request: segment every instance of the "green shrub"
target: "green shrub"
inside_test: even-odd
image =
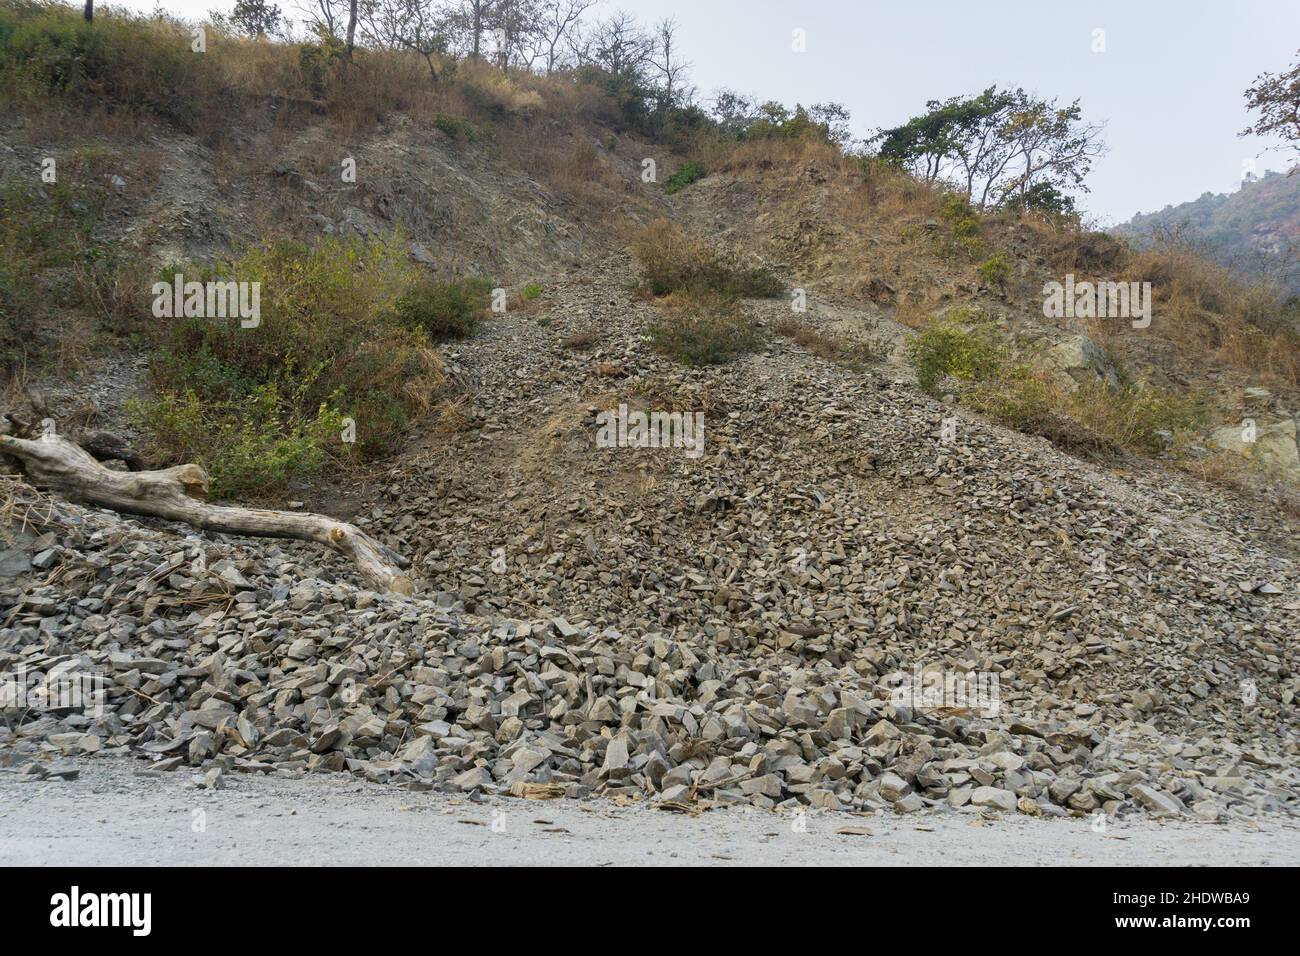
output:
[[[1007,255],[1003,252],[999,251],[979,266],[978,270],[981,281],[986,287],[995,288],[1004,294],[1011,274],[1011,265]]]
[[[345,64],[347,56],[345,42],[318,23],[313,30],[317,41],[300,44],[298,48],[300,74],[310,93],[316,97],[323,97],[327,94],[328,83],[333,73]]]
[[[979,238],[980,223],[978,214],[965,197],[957,193],[948,192],[944,194],[940,201],[940,215],[948,223],[953,237],[964,243],[972,243]]]
[[[423,330],[432,343],[469,336],[476,331],[481,315],[488,305],[493,283],[489,278],[473,277],[448,282],[422,281],[401,295],[396,304],[396,316],[404,326]]]
[[[969,331],[954,323],[940,322],[931,325],[916,335],[909,343],[908,347],[920,388],[932,394],[937,393],[945,379],[952,378],[964,382],[980,381],[994,378],[1003,368],[1005,357],[1003,350],[985,333]]]
[[[992,339],[992,333],[980,328],[968,330],[950,321],[932,324],[908,343],[920,387],[935,395],[946,382],[953,382],[962,403],[1013,429],[1046,437],[1059,446],[1073,451],[1112,452],[1122,449],[1142,453],[1160,452],[1199,427],[1205,421],[1204,405],[1196,396],[1139,385],[1121,372],[1119,386],[1091,380],[1071,389],[1059,385],[1048,370],[1019,361]]]
[[[472,123],[465,119],[440,114],[433,121],[434,127],[453,139],[464,139],[470,142],[477,140],[479,136],[479,131]]]
[[[669,194],[675,194],[705,176],[706,172],[704,166],[697,162],[689,161],[680,166],[665,182],[665,192]]]
[[[185,270],[186,280],[228,279],[261,283],[261,318],[256,328],[243,328],[237,319],[179,318],[158,320],[157,352],[149,368],[157,399],[141,408],[141,417],[151,428],[154,457],[168,461],[195,460],[209,471],[215,486],[227,493],[252,490],[273,491],[294,475],[309,473],[324,461],[376,456],[392,449],[412,420],[429,408],[444,379],[424,328],[413,327],[399,316],[399,303],[417,279],[399,236],[372,242],[327,238],[313,245],[288,241],[269,242],[253,247],[234,260]],[[355,421],[355,444],[344,443],[340,423],[343,415]]]
[[[538,283],[530,283],[524,287],[521,293],[521,297],[524,301],[529,302],[533,301],[539,298],[543,291],[543,287]]]
[[[127,406],[139,422],[149,429],[155,441],[168,448],[177,460],[198,461],[209,470],[212,495],[218,498],[252,494],[257,495],[281,488],[291,479],[309,476],[319,471],[328,458],[326,449],[340,442],[345,420],[339,411],[323,404],[312,418],[296,407],[293,398],[282,396],[275,382],[256,387],[237,401],[217,402],[202,399],[193,391],[166,393],[148,404],[135,399]]]

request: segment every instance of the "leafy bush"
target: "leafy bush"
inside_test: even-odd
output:
[[[707,244],[691,238],[674,225],[663,219],[650,224],[632,244],[633,250],[641,263],[643,271],[643,289],[655,296],[664,296],[676,292],[686,292],[700,296],[720,296],[726,298],[760,298],[780,296],[785,286],[770,272],[763,268],[742,265],[733,257],[721,254]]]
[[[979,266],[978,271],[982,282],[986,287],[995,288],[1004,294],[1011,274],[1011,263],[1004,252],[999,251]]]
[[[969,331],[954,323],[947,322],[933,324],[915,336],[908,345],[920,388],[932,394],[937,393],[946,379],[952,378],[962,382],[980,381],[994,378],[1001,370],[1005,360],[1004,351],[986,335],[980,332]]]
[[[422,329],[432,343],[469,336],[476,331],[481,315],[486,308],[493,285],[492,280],[480,276],[446,282],[422,281],[403,293],[396,303],[396,316],[406,328]]]
[[[669,194],[675,194],[705,176],[706,172],[704,167],[699,162],[689,161],[680,166],[665,182],[665,192]]]
[[[129,407],[150,432],[157,443],[173,452],[179,460],[210,461],[211,493],[217,497],[256,494],[283,486],[290,479],[308,476],[318,471],[327,459],[326,449],[339,441],[344,429],[344,417],[335,409],[322,405],[313,417],[296,408],[293,400],[281,395],[275,382],[254,388],[237,402],[211,402],[200,398],[194,391],[164,394],[156,401],[146,404],[136,400]]]
[[[521,298],[526,302],[530,302],[539,298],[543,291],[543,287],[538,283],[530,283],[523,288],[521,294]]]
[[[141,409],[141,417],[151,426],[155,456],[168,461],[194,460],[204,466],[222,491],[274,490],[295,474],[309,473],[323,461],[375,456],[391,449],[411,420],[428,409],[444,378],[424,328],[413,327],[400,317],[398,305],[416,279],[398,236],[373,243],[329,237],[314,245],[280,240],[255,246],[233,261],[187,270],[186,279],[260,282],[262,319],[256,328],[245,328],[235,319],[165,318],[156,333],[158,352],[149,369],[158,398]],[[355,445],[345,443],[338,427],[344,415],[355,420]]]
[[[303,43],[298,46],[299,71],[309,91],[317,98],[323,97],[328,93],[329,82],[335,74],[345,66],[347,57],[346,46],[343,40],[333,34],[320,23],[314,26],[315,42]]]
[[[980,222],[978,214],[965,197],[957,193],[944,193],[940,201],[939,211],[942,218],[948,223],[953,237],[967,244],[972,243],[979,238]]]
[[[726,137],[743,142],[770,140],[799,140],[836,146],[846,145],[850,138],[848,111],[840,104],[828,102],[805,108],[797,103],[793,111],[777,101],[758,102],[735,92],[723,90],[717,94],[713,111],[717,131]]]
[[[1048,371],[1017,360],[981,329],[970,331],[951,323],[936,323],[915,337],[909,345],[921,387],[935,394],[946,380],[954,383],[962,403],[1013,429],[1042,436],[1069,450],[1092,452],[1113,452],[1120,449],[1145,453],[1161,452],[1204,423],[1203,403],[1194,396],[1133,383],[1122,374],[1118,388],[1103,381],[1087,382],[1071,390],[1059,385]]]
[[[479,138],[479,131],[472,123],[465,119],[440,114],[434,119],[433,126],[454,140],[463,138],[471,143]]]

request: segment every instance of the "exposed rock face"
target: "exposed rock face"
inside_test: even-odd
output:
[[[1112,387],[1119,387],[1118,371],[1107,359],[1104,351],[1085,334],[1079,334],[1061,341],[1047,350],[1044,356],[1055,372],[1055,381],[1068,390],[1075,389],[1086,380],[1103,381]]]
[[[1289,484],[1300,486],[1300,452],[1296,446],[1296,419],[1281,407],[1269,389],[1254,386],[1242,392],[1242,420],[1215,429],[1209,436],[1210,444],[1248,459],[1256,463],[1265,471]]]

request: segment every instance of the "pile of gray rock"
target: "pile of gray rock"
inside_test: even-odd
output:
[[[227,775],[335,771],[415,789],[438,788],[474,795],[646,798],[676,809],[720,805],[1075,815],[1134,813],[1212,820],[1300,813],[1295,540],[1282,521],[1238,499],[1165,471],[1135,469],[1122,478],[917,393],[897,365],[854,370],[829,363],[784,340],[718,369],[686,369],[653,352],[643,336],[654,307],[629,296],[627,263],[547,288],[541,313],[497,316],[480,336],[446,354],[453,372],[470,387],[469,427],[416,447],[376,486],[363,489],[357,524],[410,557],[423,577],[414,599],[367,592],[344,561],[313,546],[202,535],[189,529],[11,494],[41,521],[0,555],[0,675],[70,672],[102,679],[103,709],[8,707],[0,732],[0,762],[34,778],[69,774],[64,759],[93,752],[129,752],[219,787]],[[705,415],[705,451],[595,447],[594,415],[622,403]],[[995,679],[995,703],[900,694],[900,682],[929,674],[948,680]],[[595,332],[595,350],[565,348],[567,336]]]
[[[380,596],[349,583],[350,568],[329,558],[316,577],[302,574],[316,556],[308,547],[206,539],[184,529],[149,527],[107,513],[59,504],[38,541],[41,559],[0,587],[0,674],[24,676],[29,693],[52,674],[88,679],[85,698],[69,709],[9,698],[0,761],[35,779],[70,775],[63,757],[99,753],[136,753],[160,769],[188,770],[200,786],[219,787],[228,773],[275,774],[338,771],[414,789],[443,788],[475,795],[617,796],[702,806],[734,803],[913,812],[932,806],[1051,815],[1125,811],[1206,817],[1296,810],[1294,767],[1284,756],[1238,746],[1221,738],[1170,742],[1140,724],[1109,728],[1084,716],[1062,721],[899,703],[880,656],[866,641],[850,660],[812,651],[762,658],[703,636],[688,641],[664,632],[633,634],[564,620],[486,620],[469,615],[448,594],[429,600]]]

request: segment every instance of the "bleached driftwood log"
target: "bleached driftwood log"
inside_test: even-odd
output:
[[[155,471],[121,472],[106,468],[78,445],[56,434],[53,419],[42,420],[39,437],[31,439],[0,435],[0,450],[21,460],[30,482],[74,498],[122,512],[183,522],[202,529],[228,533],[316,541],[352,558],[367,581],[377,590],[402,593],[412,592],[412,581],[403,571],[410,562],[351,524],[315,514],[207,504],[208,476],[199,465],[185,464]]]

